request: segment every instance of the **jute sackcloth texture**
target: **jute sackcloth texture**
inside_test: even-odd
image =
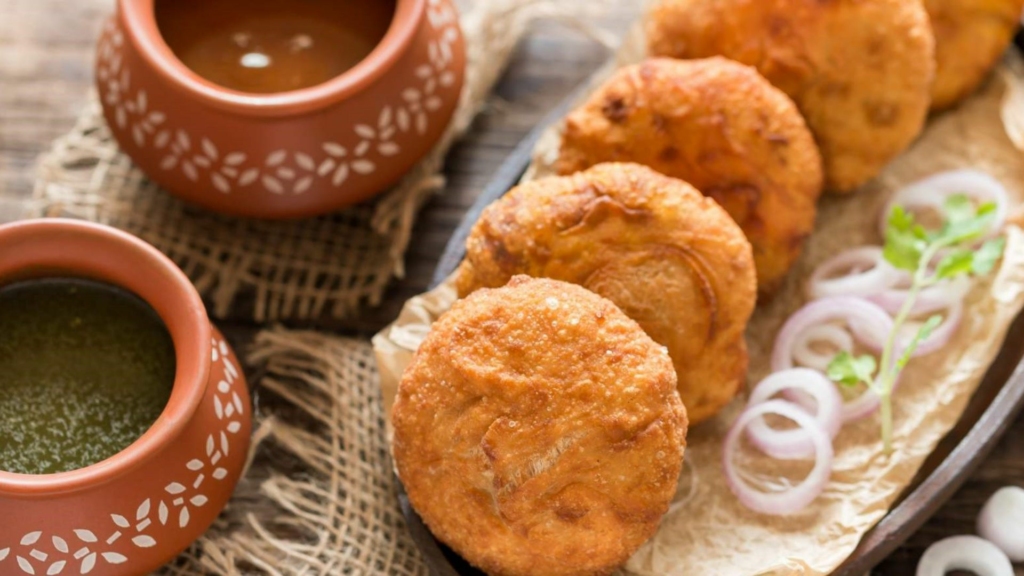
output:
[[[458,108],[441,142],[397,185],[376,200],[321,217],[289,222],[276,222],[227,217],[192,207],[167,194],[151,181],[118,148],[107,127],[94,95],[71,132],[58,140],[40,160],[33,215],[65,215],[104,223],[131,232],[160,249],[179,264],[210,304],[212,316],[223,317],[242,301],[245,315],[258,322],[342,318],[364,305],[377,305],[390,278],[403,275],[403,258],[417,212],[432,194],[442,189],[446,181],[440,173],[445,155],[457,137],[465,132],[503,71],[515,45],[530,22],[539,17],[567,17],[586,8],[577,3],[548,0],[464,0],[459,2],[468,58],[465,84]]]
[[[273,574],[288,575],[392,574],[401,576],[427,574],[425,566],[407,531],[394,494],[396,487],[384,432],[384,417],[372,350],[368,342],[312,332],[278,328],[260,333],[245,360],[258,377],[257,415],[250,466],[227,509],[205,535],[174,562],[158,573],[168,576]]]

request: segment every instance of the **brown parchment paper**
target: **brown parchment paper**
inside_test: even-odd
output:
[[[954,426],[1002,344],[1009,325],[1024,304],[1024,233],[1015,224],[1007,227],[1008,245],[1001,265],[991,276],[978,281],[966,299],[964,320],[955,337],[941,352],[910,362],[895,397],[895,454],[883,455],[877,416],[845,427],[836,438],[834,472],[823,494],[801,513],[785,518],[756,514],[743,507],[727,488],[720,466],[722,438],[746,400],[740,397],[716,418],[690,430],[684,471],[675,503],[656,534],[629,561],[623,571],[634,574],[811,575],[830,573],[846,559],[863,536],[886,512],[942,437]],[[923,176],[953,168],[972,167],[987,171],[1005,184],[1012,196],[1012,213],[1024,202],[1024,157],[1013,141],[1024,142],[1024,66],[1016,52],[1010,53],[982,90],[959,108],[932,119],[919,140],[876,179],[851,197],[824,197],[820,204],[816,230],[780,295],[756,311],[747,331],[751,362],[748,384],[756,383],[769,372],[769,358],[774,337],[784,320],[804,303],[803,283],[818,263],[841,250],[863,244],[881,244],[876,221],[887,198],[899,188]],[[450,282],[408,302],[397,321],[374,338],[386,411],[390,411],[401,373],[432,323],[456,298]],[[544,175],[557,155],[560,127],[554,126],[539,144],[527,179]],[[808,467],[751,456],[743,465],[759,471],[768,469],[767,479],[785,475],[795,478]],[[619,54],[619,63],[638,59],[637,39],[635,34]]]

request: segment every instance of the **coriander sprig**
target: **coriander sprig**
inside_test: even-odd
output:
[[[895,317],[878,362],[870,355],[855,356],[847,351],[838,353],[828,366],[827,376],[843,386],[867,385],[881,400],[881,432],[885,453],[892,452],[892,388],[917,347],[944,321],[940,315],[933,315],[924,322],[909,341],[900,336],[920,293],[924,289],[960,276],[988,274],[1002,255],[1005,245],[1005,238],[990,239],[977,248],[972,245],[988,230],[994,220],[996,204],[987,202],[976,209],[966,195],[953,195],[943,205],[943,224],[937,231],[930,231],[916,221],[914,215],[898,205],[891,210],[885,233],[884,258],[896,268],[913,272],[906,299]]]

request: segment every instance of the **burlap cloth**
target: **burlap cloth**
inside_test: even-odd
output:
[[[155,186],[119,151],[106,126],[94,96],[73,130],[42,156],[32,215],[67,215],[105,223],[128,231],[155,245],[183,268],[210,304],[212,316],[223,317],[237,302],[253,300],[250,318],[258,322],[340,317],[379,300],[388,280],[402,273],[402,261],[417,211],[432,193],[443,189],[442,162],[454,139],[466,130],[505,67],[516,43],[532,20],[544,17],[580,24],[578,17],[598,3],[551,0],[467,0],[459,1],[469,60],[461,103],[442,142],[396,187],[373,202],[315,219],[282,223],[223,217],[184,205]],[[427,574],[427,569],[409,535],[398,506],[384,427],[377,373],[370,342],[277,328],[261,332],[245,351],[250,381],[256,390],[256,422],[249,468],[227,509],[205,535],[159,574],[187,575],[204,574],[243,575]]]
[[[395,187],[376,200],[321,217],[290,222],[273,222],[221,216],[187,205],[159,189],[118,148],[105,123],[95,93],[71,132],[58,140],[40,160],[32,215],[63,215],[97,221],[129,231],[160,249],[179,264],[209,303],[212,316],[224,318],[236,303],[252,307],[243,313],[258,322],[346,317],[361,306],[378,304],[389,279],[403,274],[403,260],[417,212],[430,196],[446,184],[441,172],[445,155],[457,137],[466,131],[502,72],[516,43],[529,23],[540,16],[570,20],[596,3],[550,0],[458,0],[467,48],[467,73],[460,104],[445,135],[432,152]]]
[[[384,429],[383,413],[372,351],[368,342],[279,328],[259,333],[245,360],[259,374],[256,403],[258,421],[253,440],[252,461],[228,507],[205,535],[159,575],[192,576],[200,574],[236,575],[251,574],[326,576],[345,574],[423,575],[429,573],[406,529],[397,501]]]

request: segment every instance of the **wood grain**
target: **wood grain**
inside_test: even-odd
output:
[[[101,18],[113,9],[113,0],[0,0],[0,222],[20,217],[32,190],[35,159],[55,138],[70,129],[91,84],[93,44],[98,33]],[[426,207],[415,229],[413,245],[407,258],[407,276],[393,285],[384,305],[361,316],[357,331],[366,335],[394,317],[404,299],[425,289],[448,238],[476,196],[485,187],[504,158],[541,118],[606,58],[606,50],[560,24],[541,24],[521,47],[486,111],[477,120],[470,135],[452,152],[447,163],[448,188]],[[881,576],[912,575],[918,558],[928,543],[945,536],[973,532],[973,520],[987,496],[1006,483],[1024,485],[1024,441],[1024,418],[1018,419],[975,474],[909,541],[871,572]],[[636,13],[635,0],[616,0],[599,22],[620,33]],[[240,324],[224,327],[242,346],[257,328]]]

